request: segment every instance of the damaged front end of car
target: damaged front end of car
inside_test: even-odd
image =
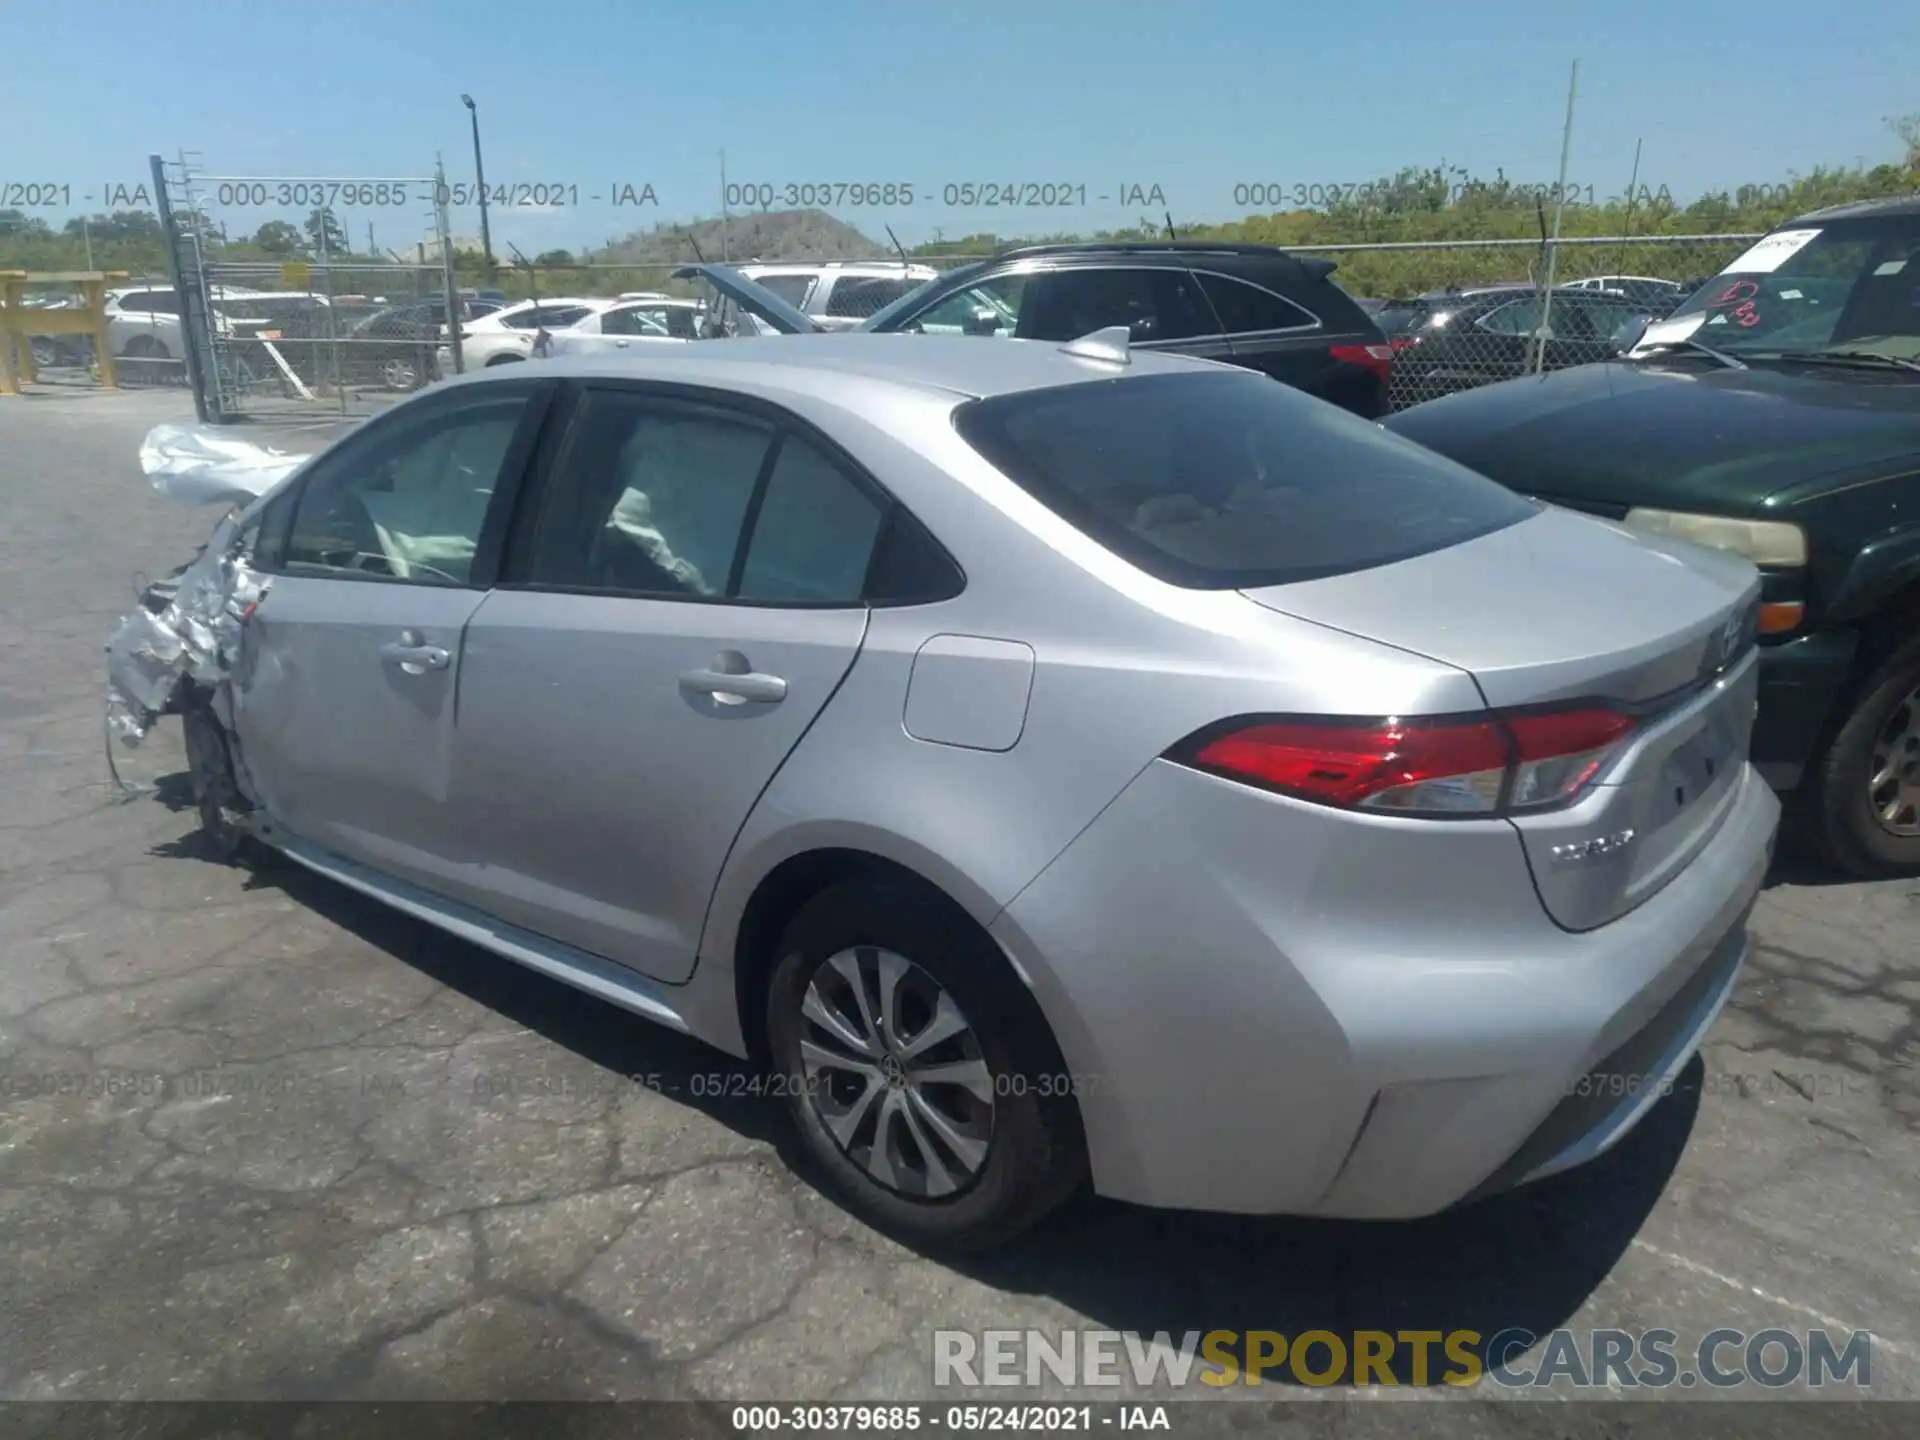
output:
[[[180,715],[195,801],[206,832],[221,855],[231,857],[252,832],[255,802],[236,735],[232,690],[243,669],[246,628],[271,581],[250,565],[261,501],[306,460],[185,425],[156,426],[141,447],[141,466],[158,491],[189,504],[230,506],[196,559],[141,589],[136,606],[124,617],[106,646],[108,763],[118,781],[111,748],[140,746],[161,716]]]

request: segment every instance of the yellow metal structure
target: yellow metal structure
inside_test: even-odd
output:
[[[127,272],[87,271],[36,272],[0,269],[0,395],[18,394],[20,386],[38,379],[29,341],[32,335],[87,334],[93,337],[95,358],[101,384],[108,388],[118,388],[104,310],[106,290],[111,283],[127,279]],[[80,307],[52,309],[24,304],[28,290],[55,288],[80,291],[84,304]]]

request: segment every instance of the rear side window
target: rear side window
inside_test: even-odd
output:
[[[825,311],[828,316],[865,319],[917,288],[919,282],[906,279],[855,277],[837,277],[827,296]]]
[[[806,275],[787,274],[783,275],[766,275],[755,277],[755,283],[770,291],[797,308],[802,306],[813,283],[813,277]]]
[[[1261,287],[1240,280],[1209,273],[1200,273],[1196,277],[1219,316],[1226,334],[1242,334],[1313,327],[1318,318],[1297,304]]]
[[[954,414],[960,435],[1007,476],[1076,527],[1149,574],[1188,588],[1223,589],[1294,582],[1385,565],[1477,538],[1536,514],[1532,503],[1451,461],[1261,375],[1220,372],[1132,377],[1017,393],[964,404]]]
[[[607,335],[640,335],[663,336],[668,332],[657,312],[635,307],[621,307],[602,312],[600,319],[600,333]]]
[[[795,435],[783,437],[756,516],[736,594],[750,600],[854,604],[860,601],[873,549],[884,515],[879,505],[816,449]]]
[[[1421,302],[1390,302],[1374,314],[1374,320],[1386,337],[1391,339],[1409,336],[1422,327],[1432,318],[1432,309]]]

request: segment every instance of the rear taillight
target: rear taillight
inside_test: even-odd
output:
[[[1168,758],[1217,775],[1326,805],[1411,815],[1484,816],[1551,807],[1572,800],[1602,771],[1634,728],[1630,717],[1599,706],[1470,718],[1349,720],[1253,719],[1210,727],[1169,753]]]
[[[1385,382],[1390,378],[1391,363],[1395,354],[1395,347],[1389,343],[1382,344],[1338,345],[1330,347],[1329,354],[1337,361],[1357,365],[1370,370]]]

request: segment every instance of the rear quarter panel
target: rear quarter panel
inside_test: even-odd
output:
[[[742,911],[762,878],[785,858],[816,848],[850,846],[892,859],[937,884],[984,925],[991,920],[1158,755],[1204,724],[1255,711],[1435,712],[1479,708],[1471,677],[1447,666],[1263,609],[1235,592],[1187,592],[1147,578],[1059,520],[990,467],[950,427],[951,399],[894,400],[895,412],[854,417],[819,406],[810,415],[888,486],[951,551],[968,577],[964,594],[939,604],[875,609],[865,644],[845,682],[748,817],[718,884],[701,948],[702,963],[732,965]],[[1023,723],[1011,749],[986,750],[914,739],[903,722],[915,654],[935,635],[1009,641],[1034,651],[1034,673]]]

